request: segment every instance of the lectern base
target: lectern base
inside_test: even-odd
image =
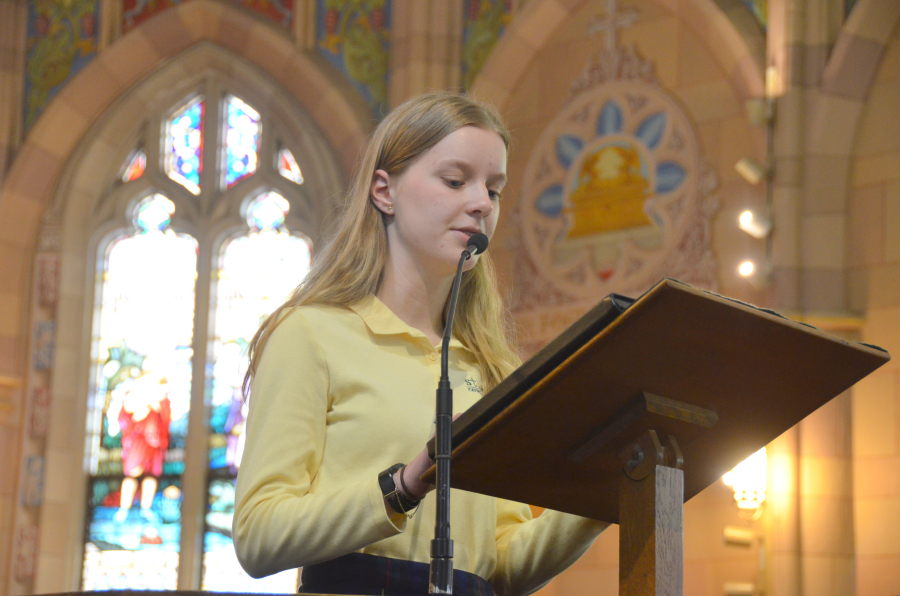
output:
[[[625,449],[619,456],[625,463],[619,490],[620,555],[619,596],[683,596],[683,518],[684,486],[683,461],[677,441],[670,435],[662,442],[655,431],[649,430]]]
[[[620,509],[620,559],[619,596],[683,596],[683,495],[684,491],[683,470],[657,465],[652,473],[642,480],[636,481],[627,478],[622,482]]]

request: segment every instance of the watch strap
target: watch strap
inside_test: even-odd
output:
[[[383,496],[388,505],[398,513],[403,513],[410,518],[422,500],[411,500],[405,497],[396,485],[394,477],[397,471],[404,467],[404,464],[398,463],[381,472],[378,476],[379,485],[381,489]]]

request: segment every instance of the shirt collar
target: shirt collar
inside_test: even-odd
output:
[[[424,341],[430,345],[430,340],[419,330],[410,326],[403,321],[388,307],[373,294],[348,307],[358,314],[372,333],[379,335],[406,335]],[[455,337],[451,336],[449,347],[454,348],[468,349]]]

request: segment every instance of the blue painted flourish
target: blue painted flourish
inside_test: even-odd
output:
[[[657,166],[656,173],[656,193],[668,193],[677,189],[685,179],[686,175],[686,171],[679,164],[672,162],[662,162]]]
[[[645,146],[652,150],[659,144],[665,130],[667,121],[665,112],[658,112],[646,118],[639,126],[635,134],[635,136],[643,142]]]
[[[621,132],[623,125],[623,118],[622,111],[618,104],[613,100],[609,100],[604,105],[598,117],[596,127],[598,136],[603,136],[609,134],[613,134]]]
[[[568,169],[582,150],[584,146],[584,142],[579,137],[572,135],[560,135],[556,141],[556,152],[558,161],[564,168]]]
[[[536,209],[542,214],[548,217],[555,218],[560,217],[563,206],[563,187],[559,184],[555,184],[545,189],[538,197],[535,202]]]

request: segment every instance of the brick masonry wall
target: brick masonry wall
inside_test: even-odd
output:
[[[862,339],[891,351],[894,359],[855,387],[852,398],[853,442],[853,486],[856,562],[856,595],[861,596],[891,595],[900,593],[900,434],[900,265],[900,118],[896,115],[900,101],[900,30],[899,26],[891,35],[866,102],[855,147],[851,171],[849,253],[853,302],[867,313]]]

